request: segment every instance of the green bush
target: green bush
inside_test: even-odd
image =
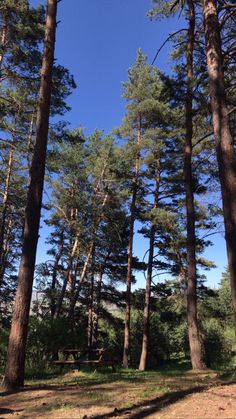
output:
[[[3,370],[5,363],[6,358],[8,341],[9,335],[9,330],[7,329],[0,328],[0,369]]]
[[[43,320],[39,319],[35,316],[31,316],[29,324],[29,330],[27,348],[27,355],[26,362],[27,368],[40,370],[49,366],[53,360],[57,358],[58,350],[67,347],[76,347],[84,345],[84,337],[87,335],[77,327],[75,331],[71,331],[71,326],[68,320],[64,318],[62,318],[51,320]]]
[[[213,318],[207,320],[203,323],[204,337],[204,345],[207,367],[215,367],[222,363],[229,362],[231,357],[232,347],[232,341],[230,337],[227,338],[228,329],[224,330],[219,321],[219,320]]]

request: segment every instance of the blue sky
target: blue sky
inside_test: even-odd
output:
[[[151,0],[62,0],[58,6],[58,19],[59,23],[57,31],[56,48],[56,58],[59,63],[69,68],[74,77],[78,87],[68,101],[73,110],[64,117],[75,127],[82,126],[88,134],[97,127],[107,133],[121,122],[124,112],[125,101],[121,98],[122,90],[122,81],[127,80],[127,70],[134,62],[137,50],[140,47],[152,63],[157,50],[170,33],[184,27],[184,22],[179,19],[174,19],[150,22],[146,16],[147,12],[151,7]],[[226,265],[225,243],[223,237],[218,236],[214,238],[215,247],[207,250],[206,257],[215,261],[218,267],[207,273],[209,283],[213,285],[218,283],[221,273]],[[166,72],[170,72],[171,64],[169,53],[170,46],[167,44],[158,57],[156,65]],[[134,246],[134,254],[142,258],[147,249],[147,243],[142,240],[138,240],[136,235]],[[45,256],[45,248],[44,241],[47,233],[46,229],[41,229],[38,253],[38,261],[42,261]],[[30,0],[31,5],[45,4],[47,0]]]

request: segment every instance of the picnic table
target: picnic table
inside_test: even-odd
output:
[[[110,350],[102,348],[100,349],[91,349],[69,348],[64,348],[58,351],[59,355],[58,360],[54,361],[54,364],[62,367],[62,368],[66,365],[74,365],[81,366],[79,365],[111,366],[114,372],[115,368],[115,361],[112,353]]]

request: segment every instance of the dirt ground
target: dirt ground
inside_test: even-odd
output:
[[[223,380],[214,372],[200,373],[193,373],[189,372],[175,376],[162,376],[157,373],[147,374],[138,373],[101,375],[102,374],[86,374],[75,372],[53,380],[28,384],[22,391],[10,394],[1,394],[0,401],[0,419],[24,418],[33,419],[39,418],[66,419],[102,419],[115,417],[132,419],[151,418],[176,418],[213,419],[217,418],[236,419],[236,382]]]

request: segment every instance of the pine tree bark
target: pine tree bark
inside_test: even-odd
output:
[[[44,180],[49,122],[51,92],[55,42],[56,24],[57,0],[48,0],[47,5],[47,13],[45,33],[45,39],[41,74],[39,98],[37,114],[36,131],[36,138],[30,174],[30,181],[27,198],[27,202],[25,214],[25,220],[22,255],[20,264],[16,297],[9,340],[5,373],[2,384],[2,388],[6,390],[13,389],[24,385],[25,356],[30,306],[38,238]]]
[[[123,360],[122,364],[124,368],[128,368],[129,364],[130,344],[130,333],[131,311],[131,294],[132,272],[133,244],[134,229],[136,206],[136,201],[138,188],[139,166],[140,155],[139,151],[137,152],[134,169],[133,187],[131,204],[130,209],[130,224],[129,229],[128,256],[127,276],[126,285],[126,301],[125,318],[124,337]],[[138,120],[137,143],[139,147],[141,140],[141,116],[139,116]]]
[[[217,5],[216,0],[202,0],[203,9],[206,47],[211,103],[212,119],[219,175],[221,187],[226,243],[231,285],[232,300],[234,312],[235,327],[236,329],[236,167],[235,154],[233,146],[233,140],[230,129],[230,124],[224,80],[223,59],[221,41],[220,26],[217,11]]]
[[[189,23],[187,49],[187,87],[185,108],[186,112],[185,123],[186,128],[185,143],[184,174],[185,181],[186,203],[187,231],[187,314],[188,332],[192,369],[204,369],[205,365],[203,361],[197,314],[197,280],[196,257],[196,243],[195,220],[194,187],[194,183],[192,171],[192,157],[193,121],[193,83],[194,79],[193,68],[193,60],[195,37],[195,9],[193,0],[187,0]]]
[[[140,358],[139,369],[141,371],[145,371],[147,366],[148,357],[149,339],[150,317],[151,290],[151,286],[153,266],[154,248],[155,241],[156,225],[152,224],[150,231],[149,248],[149,253],[147,274],[145,295],[144,312],[143,336],[142,343],[142,349]],[[158,158],[157,168],[154,203],[153,207],[154,209],[158,208],[158,202],[160,179],[160,163]]]

